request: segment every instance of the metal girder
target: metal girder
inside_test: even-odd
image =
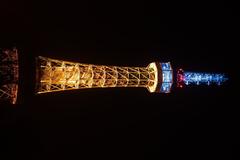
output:
[[[61,91],[74,89],[95,88],[120,87],[143,87],[148,88],[150,92],[154,92],[156,88],[157,79],[157,70],[153,63],[147,67],[129,67],[109,66],[101,65],[85,64],[65,61],[59,60],[43,57],[37,57],[37,85],[36,92],[37,94],[49,92]],[[155,88],[150,88],[154,86],[155,84]]]
[[[18,60],[18,56],[17,49],[9,50],[2,50],[0,49],[0,91],[0,100],[3,101],[7,101],[13,104],[15,104],[17,100],[18,88],[19,71]]]

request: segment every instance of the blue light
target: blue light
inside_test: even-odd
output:
[[[196,85],[203,84],[208,84],[206,85],[215,84],[220,85],[227,80],[227,79],[224,74],[215,74],[205,73],[189,72],[184,72],[184,82],[186,85],[193,84],[198,84]]]
[[[170,62],[166,63],[161,63],[162,70],[172,70],[171,67]]]
[[[160,92],[164,93],[168,93],[170,92],[173,81],[173,75],[171,66],[170,62],[166,63],[160,63],[162,68],[162,85],[160,91]]]

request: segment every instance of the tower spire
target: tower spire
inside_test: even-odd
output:
[[[193,72],[184,71],[181,69],[179,69],[177,75],[177,83],[179,87],[183,87],[183,85],[208,85],[215,84],[220,85],[229,79],[223,74],[215,73]]]

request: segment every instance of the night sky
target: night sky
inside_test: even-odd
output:
[[[219,158],[230,159],[236,157],[239,124],[237,110],[239,106],[236,102],[238,96],[234,89],[239,85],[233,85],[236,80],[237,59],[236,40],[238,18],[233,4],[221,0],[216,2],[204,1],[189,2],[181,1],[160,1],[156,2],[144,1],[84,1],[74,2],[66,1],[46,2],[22,1],[0,1],[0,48],[17,47],[20,57],[20,87],[18,104],[14,106],[6,105],[0,105],[0,157],[33,159],[35,160],[64,158],[69,159],[90,159],[94,158],[125,159],[198,159],[215,159]],[[172,94],[152,94],[143,88],[128,88],[90,89],[38,95],[34,95],[35,79],[35,57],[40,55],[58,59],[87,63],[124,66],[146,66],[152,61],[171,62],[174,69],[181,68],[190,71],[200,71],[225,73],[231,78],[225,86],[197,87],[189,87],[180,90],[173,87]]]

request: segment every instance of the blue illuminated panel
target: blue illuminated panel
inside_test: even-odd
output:
[[[160,63],[162,70],[162,83],[161,87],[160,92],[165,93],[169,93],[171,91],[171,87],[173,82],[173,75],[171,66],[170,62],[166,63]]]
[[[184,82],[186,85],[193,84],[197,84],[197,85],[201,84],[205,84],[209,85],[213,83],[214,84],[220,85],[227,80],[227,79],[224,74],[214,74],[204,73],[188,72],[184,72]]]

